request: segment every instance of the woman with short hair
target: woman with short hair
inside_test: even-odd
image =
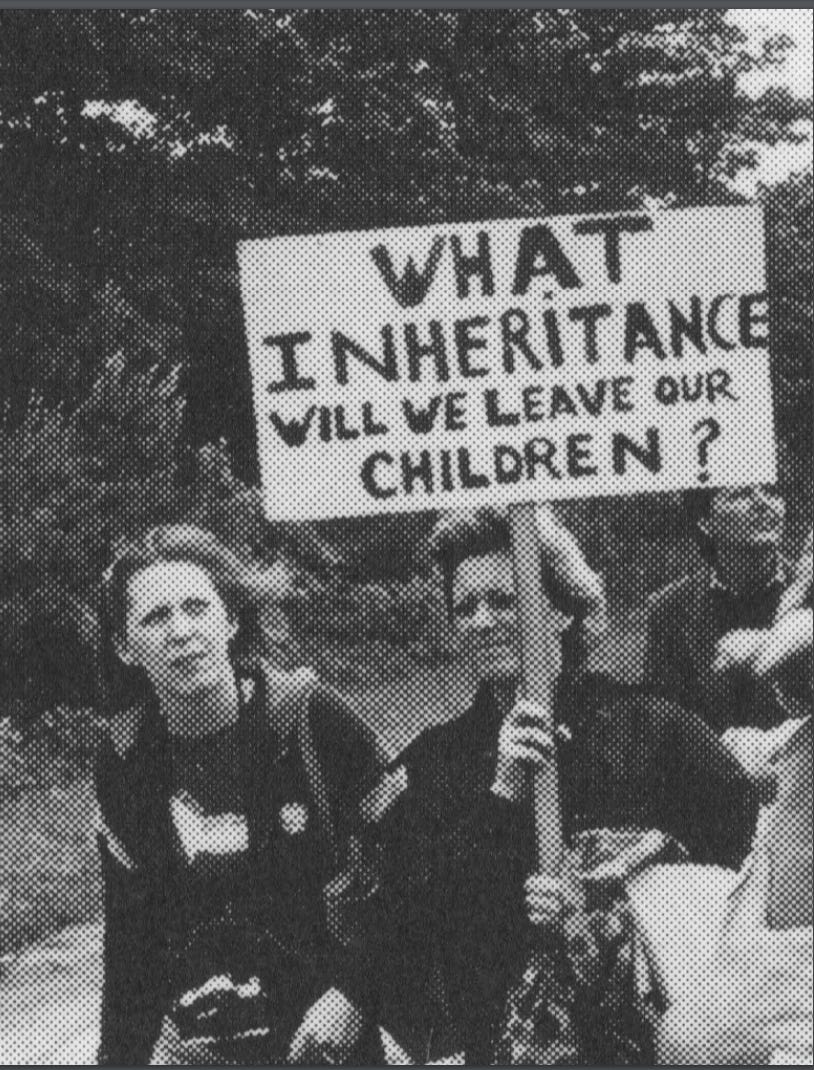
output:
[[[325,890],[341,865],[342,846],[358,823],[358,804],[381,770],[381,753],[376,740],[334,693],[316,683],[312,674],[280,672],[258,655],[256,628],[261,605],[275,595],[259,572],[249,569],[210,532],[188,525],[158,527],[119,548],[102,581],[104,651],[107,667],[110,734],[98,762],[97,785],[102,822],[99,839],[105,888],[104,980],[100,1063],[112,1065],[284,1063],[291,1037],[310,1005],[340,981],[344,961],[342,934],[331,929]]]
[[[553,720],[569,727],[553,740],[545,710],[520,696],[520,648],[509,522],[505,511],[485,509],[443,517],[432,539],[460,652],[467,664],[475,694],[468,708],[444,723],[428,728],[401,753],[381,785],[378,824],[383,847],[379,912],[371,939],[369,985],[348,993],[368,1017],[378,1018],[416,1063],[460,1053],[468,1064],[647,1063],[650,1050],[627,982],[615,979],[627,933],[613,905],[628,872],[656,858],[682,857],[729,863],[744,857],[756,813],[748,778],[706,725],[668,702],[584,671],[577,663],[602,631],[605,610],[601,580],[590,568],[572,537],[548,508],[538,511],[537,523],[547,586],[557,608],[570,615],[571,679],[561,682]],[[563,968],[562,945],[540,930],[559,923],[569,892],[562,881],[538,876],[529,773],[548,762],[556,745],[564,832],[575,858],[592,867],[591,896],[598,936],[579,927],[585,912],[565,921],[567,967]],[[551,1003],[540,1005],[532,986],[522,999],[524,967],[539,947],[549,947],[561,981]],[[319,1052],[299,1033],[300,1051]],[[559,1029],[569,1016],[578,1033]]]

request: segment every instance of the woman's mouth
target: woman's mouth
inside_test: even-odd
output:
[[[774,532],[779,526],[780,522],[778,517],[772,514],[765,514],[757,517],[754,522],[756,528],[762,532]]]
[[[493,658],[504,658],[514,656],[514,643],[507,641],[497,641],[480,645],[476,649],[476,653],[482,656]]]
[[[172,661],[172,667],[186,671],[191,671],[198,667],[205,659],[206,655],[202,652],[192,652],[175,657]]]

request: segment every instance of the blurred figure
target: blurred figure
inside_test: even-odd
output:
[[[696,534],[705,562],[702,568],[665,587],[650,599],[644,681],[653,690],[699,714],[718,734],[733,726],[771,727],[785,718],[770,689],[756,683],[746,664],[754,631],[770,627],[791,582],[791,568],[781,555],[786,509],[781,492],[770,486],[751,486],[694,492]]]
[[[773,801],[762,810],[749,857],[737,876],[709,869],[678,873],[674,867],[662,867],[635,881],[630,890],[640,924],[641,945],[650,979],[649,1002],[664,1009],[658,1017],[658,1061],[664,1064],[811,1065],[814,1053],[814,949],[811,932],[814,921],[814,795],[814,733],[812,729],[812,615],[809,577],[808,593],[798,592],[809,605],[788,609],[767,634],[752,661],[756,673],[770,677],[795,715],[780,728],[766,733],[765,742],[774,749],[762,759],[776,786]]]
[[[810,533],[800,555],[791,572],[791,581],[780,602],[772,628],[735,633],[721,641],[717,662],[736,659],[742,670],[751,674],[762,695],[770,694],[773,706],[787,718],[775,727],[767,730],[750,727],[732,727],[723,734],[723,741],[755,779],[771,786],[775,776],[769,758],[795,730],[800,719],[808,715],[811,705],[811,612],[814,584],[814,533]],[[738,639],[737,654],[730,653],[727,639]]]

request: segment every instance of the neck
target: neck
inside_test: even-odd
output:
[[[716,571],[722,583],[735,594],[747,594],[764,589],[772,580],[776,572],[778,559],[777,548],[772,545],[753,547],[725,546],[719,548],[716,555]]]
[[[159,696],[159,705],[170,735],[181,737],[199,737],[209,735],[237,722],[239,714],[239,699],[236,679],[231,674],[224,677],[217,686],[202,693],[180,696],[176,694]]]

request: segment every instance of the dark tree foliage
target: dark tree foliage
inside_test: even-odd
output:
[[[754,102],[737,95],[735,78],[752,64],[739,33],[718,11],[653,9],[462,11],[117,10],[0,11],[0,285],[5,313],[0,345],[5,402],[0,429],[0,660],[15,669],[5,691],[17,694],[20,680],[71,679],[41,665],[46,651],[73,650],[87,639],[89,593],[112,539],[131,527],[180,514],[206,520],[258,553],[283,543],[294,558],[323,566],[344,556],[349,581],[375,567],[381,577],[407,582],[428,563],[416,556],[428,519],[380,520],[365,527],[350,521],[331,530],[331,548],[322,529],[267,531],[255,489],[254,440],[234,249],[239,237],[533,214],[732,201],[726,180],[749,158],[752,142],[787,139],[810,108],[781,93]],[[767,200],[772,245],[773,324],[781,433],[790,457],[805,457],[810,446],[811,260],[811,177],[774,191]],[[777,39],[757,62],[779,62],[787,42]]]

